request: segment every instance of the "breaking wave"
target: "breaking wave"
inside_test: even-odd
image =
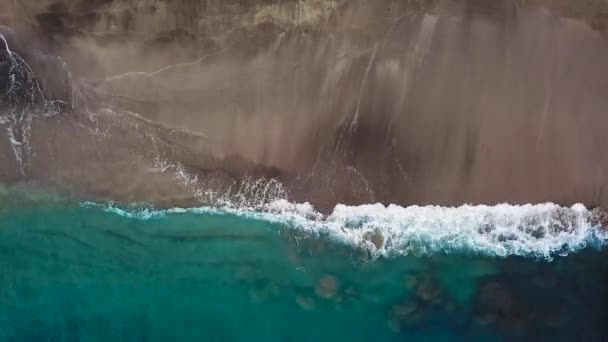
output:
[[[277,224],[284,229],[293,229],[312,238],[327,238],[338,243],[346,244],[354,248],[366,250],[372,258],[406,255],[426,256],[442,253],[481,255],[495,257],[522,256],[550,261],[557,256],[564,256],[589,247],[601,248],[608,243],[608,232],[592,223],[591,212],[582,203],[569,207],[561,207],[552,203],[520,205],[499,204],[494,206],[480,205],[465,205],[460,207],[418,206],[405,207],[394,205],[371,204],[355,206],[337,205],[331,214],[326,215],[317,211],[308,203],[298,204],[283,200],[277,200],[256,208],[236,208],[232,206],[217,207],[179,208],[156,210],[148,208],[128,209],[111,204],[102,205],[106,211],[132,219],[143,220],[169,219],[174,215],[229,215]],[[87,201],[83,206],[101,206]]]

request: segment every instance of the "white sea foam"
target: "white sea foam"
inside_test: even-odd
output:
[[[480,205],[467,205],[459,207],[417,206],[404,207],[393,205],[372,204],[355,206],[337,205],[331,214],[324,216],[307,203],[300,204],[279,200],[265,205],[260,209],[226,207],[220,208],[205,207],[189,209],[176,208],[162,211],[147,209],[132,211],[110,206],[106,210],[127,217],[137,219],[149,219],[187,213],[194,214],[225,214],[277,223],[286,229],[297,229],[309,235],[326,237],[341,243],[368,250],[373,257],[390,257],[410,254],[423,256],[441,253],[452,253],[484,255],[496,257],[521,256],[550,260],[554,257],[576,252],[587,247],[602,247],[608,243],[608,232],[591,224],[590,211],[580,204],[567,208],[551,203],[518,206],[505,204],[492,206]]]

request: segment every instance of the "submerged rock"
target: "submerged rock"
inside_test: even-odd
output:
[[[430,302],[431,301],[436,301],[440,300],[441,293],[442,293],[441,289],[437,283],[430,277],[425,277],[418,283],[416,289],[416,293],[417,297],[424,301]]]
[[[571,210],[564,208],[559,208],[553,212],[551,217],[552,221],[550,228],[551,232],[555,233],[564,232],[571,232],[575,228],[576,220],[576,214]]]
[[[594,226],[599,227],[605,230],[608,230],[608,210],[601,208],[598,207],[591,210],[590,219],[590,223]]]
[[[252,265],[243,265],[239,266],[235,273],[235,278],[239,280],[251,280],[255,278],[257,272],[254,266]]]
[[[409,290],[412,290],[416,288],[418,284],[418,278],[414,275],[407,275],[406,277],[405,275],[404,283],[405,287]]]
[[[277,284],[272,283],[268,283],[260,286],[251,288],[248,292],[250,298],[253,303],[261,303],[266,301],[274,297],[278,296],[280,290]]]
[[[482,326],[486,326],[491,324],[495,322],[496,318],[493,314],[489,313],[485,313],[483,314],[479,314],[473,315],[472,319],[475,324]]]
[[[361,296],[359,292],[355,287],[350,286],[344,290],[342,297],[342,301],[344,305],[351,305],[355,304],[361,300]]]
[[[395,317],[390,317],[387,321],[387,325],[392,332],[397,333],[401,332],[401,323],[399,319]]]
[[[301,294],[296,294],[295,299],[296,303],[301,309],[305,311],[309,311],[314,309],[316,305],[314,298],[311,297],[307,295]]]
[[[364,238],[365,240],[370,242],[374,245],[377,250],[379,250],[383,248],[385,243],[385,238],[382,232],[378,229],[377,229],[372,232],[368,232],[364,234]]]
[[[546,234],[546,227],[542,223],[539,217],[535,215],[529,215],[523,219],[518,226],[518,230],[523,232],[535,238],[539,239],[543,238]]]
[[[326,275],[320,278],[316,286],[315,293],[320,297],[326,299],[330,299],[334,298],[337,294],[339,285],[337,278],[331,275]]]
[[[483,284],[476,300],[476,309],[472,320],[481,325],[486,325],[496,323],[505,328],[511,330],[518,330],[524,326],[528,317],[528,313],[522,304],[507,287],[495,281],[491,281]]]
[[[481,234],[488,234],[492,232],[496,229],[495,223],[490,219],[488,219],[488,222],[483,223],[478,229],[478,233]]]
[[[404,304],[400,304],[393,306],[392,311],[393,315],[400,317],[407,317],[415,313],[418,309],[418,305],[415,301],[411,301]]]
[[[387,323],[389,328],[394,332],[400,332],[404,324],[410,323],[417,318],[420,317],[419,311],[419,304],[415,301],[409,301],[404,303],[394,305],[391,309],[389,313],[389,317]]]

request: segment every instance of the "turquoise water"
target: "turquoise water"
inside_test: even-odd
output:
[[[165,212],[161,215],[141,215],[142,211],[116,210],[104,205],[94,205],[47,197],[32,200],[4,193],[0,206],[0,341],[321,341],[325,340],[376,341],[422,340],[426,341],[577,340],[601,340],[607,338],[608,258],[606,251],[590,246],[564,257],[555,256],[552,261],[515,255],[503,257],[449,250],[445,253],[380,256],[334,238],[329,234],[294,228],[292,221],[265,220],[258,217],[211,210]]]

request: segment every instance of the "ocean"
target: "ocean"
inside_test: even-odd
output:
[[[132,1],[0,0],[0,341],[92,341],[608,341],[608,155],[606,151],[608,56],[608,9],[606,0],[567,1],[463,0],[450,1],[336,0]]]
[[[599,341],[608,337],[606,324],[608,296],[608,253],[604,248],[608,234],[585,221],[586,207],[561,208],[553,204],[519,206],[407,207],[371,205],[353,207],[337,206],[331,214],[319,214],[309,205],[277,201],[262,208],[217,207],[157,209],[148,206],[78,201],[30,188],[22,189],[4,188],[0,193],[0,341],[318,341],[337,340],[360,341],[393,341],[416,340],[433,341],[576,340]]]

